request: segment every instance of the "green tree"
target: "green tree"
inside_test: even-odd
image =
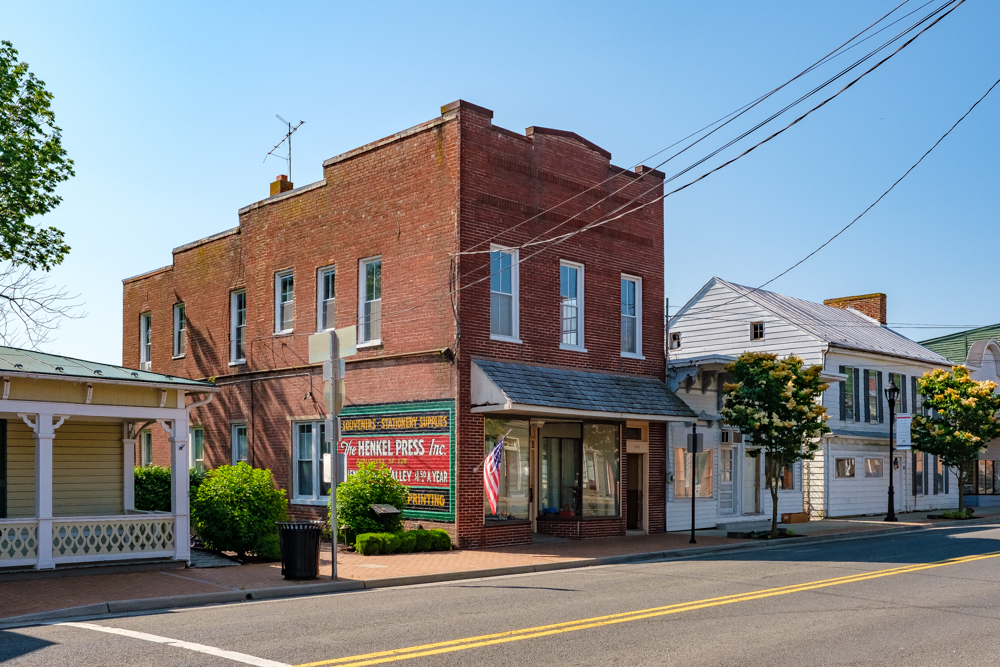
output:
[[[971,378],[966,367],[956,366],[950,370],[934,369],[918,379],[918,388],[923,397],[923,407],[932,411],[929,415],[916,414],[912,416],[911,435],[913,448],[940,457],[945,466],[958,468],[959,512],[964,509],[964,485],[973,464],[989,442],[1000,435],[1000,425],[997,420],[997,412],[1000,408],[1000,396],[994,393],[997,384],[990,381],[977,381]]]
[[[51,108],[52,94],[45,89],[45,85],[30,72],[26,63],[18,61],[18,54],[9,41],[0,43],[0,259],[35,270],[48,270],[62,262],[69,250],[62,231],[52,227],[38,228],[28,222],[28,218],[49,212],[62,201],[55,193],[56,185],[74,175],[73,165],[62,146],[60,128],[55,125],[55,118]]]
[[[735,381],[724,385],[725,399],[722,416],[726,423],[739,429],[764,456],[765,473],[772,500],[772,537],[777,537],[778,507],[778,477],[782,468],[798,461],[811,459],[818,448],[817,439],[828,431],[826,409],[817,401],[828,386],[820,380],[822,366],[805,367],[803,360],[793,355],[779,360],[775,354],[760,352],[746,352],[725,368]]]

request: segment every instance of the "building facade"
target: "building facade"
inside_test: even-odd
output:
[[[358,325],[358,353],[346,361],[346,400],[337,452],[349,473],[365,460],[382,460],[410,490],[406,518],[447,528],[462,548],[530,542],[533,532],[579,537],[624,534],[630,525],[649,532],[664,531],[666,423],[693,415],[663,383],[663,241],[662,174],[642,166],[631,172],[611,165],[610,153],[574,133],[537,127],[518,134],[494,125],[490,110],[461,101],[444,106],[439,117],[323,162],[323,180],[297,188],[279,177],[270,197],[239,210],[239,226],[175,249],[171,265],[124,281],[123,359],[155,371],[193,379],[212,378],[222,390],[214,402],[192,413],[192,464],[211,468],[241,460],[273,471],[298,517],[326,517],[332,447],[326,443],[320,367],[308,364],[307,335],[329,328]],[[485,500],[481,465],[487,451],[504,440],[498,507],[494,512]],[[149,434],[149,458],[161,463],[159,435]]]

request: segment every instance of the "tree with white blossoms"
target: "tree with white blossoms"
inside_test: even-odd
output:
[[[928,415],[916,414],[912,416],[911,435],[913,448],[940,457],[944,466],[957,468],[959,475],[959,511],[964,510],[964,486],[973,464],[989,442],[1000,435],[1000,424],[997,419],[997,412],[1000,408],[1000,397],[995,392],[997,384],[990,381],[977,381],[971,378],[966,367],[956,366],[950,370],[934,369],[918,379],[918,389],[923,397],[923,407],[932,411]]]
[[[826,409],[817,401],[828,387],[820,378],[822,366],[805,366],[803,360],[795,356],[779,359],[774,353],[746,352],[725,368],[735,381],[724,385],[725,401],[721,416],[727,424],[739,429],[758,449],[757,454],[764,453],[765,473],[772,500],[772,539],[778,536],[778,477],[783,467],[790,467],[796,462],[813,458],[819,437],[828,432]]]

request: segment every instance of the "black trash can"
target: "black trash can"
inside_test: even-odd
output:
[[[288,521],[275,523],[278,527],[281,554],[282,574],[287,580],[302,580],[315,579],[319,572],[320,547],[322,528],[322,522],[316,521]]]

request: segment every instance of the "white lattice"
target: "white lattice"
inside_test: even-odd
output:
[[[119,518],[100,520],[96,519],[70,522],[54,522],[53,527],[52,554],[54,558],[92,555],[135,554],[169,551],[174,551],[174,521],[172,516],[168,518],[152,518],[140,521],[125,521]]]
[[[37,559],[37,526],[34,522],[27,524],[6,524],[0,525],[0,562],[7,560]]]

